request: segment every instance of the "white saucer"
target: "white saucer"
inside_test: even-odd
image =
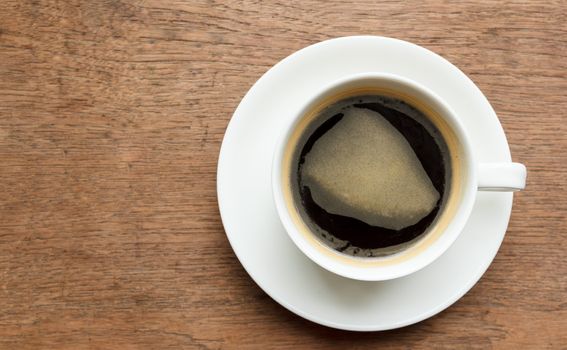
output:
[[[482,93],[461,71],[441,57],[423,48],[403,41],[381,37],[362,36],[333,39],[307,47],[282,60],[257,81],[240,103],[229,124],[222,145],[218,167],[217,186],[219,205],[223,223],[230,242],[239,260],[256,283],[276,301],[291,311],[314,322],[341,329],[363,331],[387,330],[412,324],[432,316],[448,307],[466,293],[478,281],[494,258],[505,234],[511,211],[512,193],[479,192],[472,215],[463,233],[444,255],[427,267],[409,276],[385,282],[360,282],[340,277],[321,268],[302,255],[286,234],[277,216],[271,192],[270,177],[273,148],[281,125],[314,89],[350,74],[372,71],[392,73],[412,79],[428,87],[449,103],[469,131],[477,159],[484,161],[511,161],[510,152],[504,133],[495,113]]]

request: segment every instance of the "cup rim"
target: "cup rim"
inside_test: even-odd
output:
[[[432,263],[448,249],[461,233],[472,210],[477,190],[476,186],[477,176],[470,140],[463,125],[449,105],[431,90],[415,81],[395,74],[374,72],[352,74],[336,80],[320,89],[306,100],[297,110],[287,125],[285,130],[276,142],[272,163],[272,195],[274,199],[279,219],[282,223],[287,234],[304,255],[320,266],[329,271],[347,278],[366,281],[375,281],[388,280],[405,276],[417,271]],[[440,244],[431,244],[422,252],[406,261],[399,264],[373,267],[342,264],[338,259],[331,259],[313,246],[298,229],[290,216],[289,209],[285,203],[281,179],[282,171],[282,162],[287,143],[298,122],[312,109],[314,104],[331,91],[349,83],[355,82],[363,79],[372,80],[385,80],[406,85],[422,94],[432,101],[443,111],[442,118],[449,123],[452,130],[456,135],[463,148],[462,157],[466,165],[467,180],[463,187],[463,192],[458,209],[451,219],[449,224],[440,235],[443,239]],[[354,259],[366,259],[358,257],[350,257],[346,254],[336,253]],[[330,251],[334,251],[329,247],[325,246]]]

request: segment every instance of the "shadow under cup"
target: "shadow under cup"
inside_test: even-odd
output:
[[[326,89],[316,97],[300,111],[282,139],[276,152],[275,161],[280,163],[273,168],[278,172],[272,178],[280,183],[274,187],[274,196],[283,198],[284,211],[279,208],[280,216],[291,238],[301,250],[313,260],[329,270],[329,264],[322,264],[321,259],[330,259],[339,264],[362,268],[375,268],[414,262],[425,252],[439,256],[456,238],[459,232],[451,232],[449,238],[448,230],[459,211],[463,215],[472,208],[472,200],[465,200],[470,194],[471,175],[474,171],[467,141],[460,125],[452,113],[439,99],[426,89],[419,86],[413,82],[397,77],[380,76],[353,78],[337,83]],[[409,242],[386,248],[378,248],[372,256],[356,256],[335,250],[315,232],[299,196],[297,183],[298,155],[314,124],[321,123],[320,114],[326,108],[342,100],[357,96],[381,96],[400,100],[421,112],[440,134],[446,146],[444,153],[448,166],[449,174],[439,210],[435,218],[425,231]],[[420,268],[427,264],[421,264]]]

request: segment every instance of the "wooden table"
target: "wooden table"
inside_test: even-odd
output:
[[[272,349],[463,348],[562,349],[567,348],[567,156],[567,3],[563,1],[502,4],[495,2],[334,2],[286,1],[270,2],[130,0],[86,1],[35,1],[3,0],[0,4],[0,349],[93,349],[106,348],[129,349]],[[386,35],[418,43],[446,57],[472,78],[491,101],[505,129],[515,161],[524,162],[529,169],[528,190],[517,195],[507,236],[493,264],[478,284],[454,306],[427,321],[396,331],[361,334],[330,329],[302,320],[270,299],[247,275],[232,252],[224,232],[217,207],[215,181],[219,149],[227,123],[245,92],[268,68],[297,49],[328,38],[359,34]]]

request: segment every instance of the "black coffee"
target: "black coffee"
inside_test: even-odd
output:
[[[321,240],[336,250],[354,255],[371,256],[384,255],[380,251],[385,248],[399,246],[414,240],[424,233],[434,221],[442,206],[450,172],[447,147],[439,131],[422,112],[401,100],[383,96],[358,96],[337,102],[323,111],[307,129],[297,153],[296,195],[301,202],[304,219]]]

